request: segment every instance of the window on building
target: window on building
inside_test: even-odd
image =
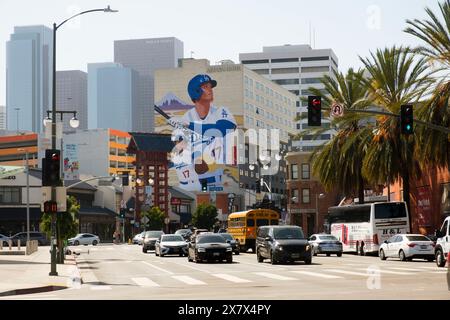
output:
[[[291,164],[291,179],[298,179],[298,165],[296,164]]]
[[[302,78],[301,80],[301,84],[318,84],[322,83],[322,82],[321,78]]]
[[[263,63],[267,63],[270,61],[267,59],[262,59],[260,60],[250,60],[242,61],[242,64],[256,64]]]
[[[302,203],[306,204],[310,203],[310,189],[308,188],[304,188],[306,189],[302,189]]]
[[[303,163],[302,166],[302,179],[305,179],[309,180],[310,178],[310,164],[308,163]]]
[[[111,155],[116,155],[116,153],[117,149],[115,148],[110,148],[109,153]]]
[[[3,204],[20,204],[21,202],[20,194],[21,188],[19,187],[0,187],[0,203]]]
[[[276,59],[271,59],[271,62],[274,63],[291,62],[298,62],[299,60],[299,58],[280,58]]]
[[[302,73],[306,73],[323,72],[329,72],[329,67],[327,66],[318,66],[316,67],[302,67],[301,70]]]
[[[271,69],[271,74],[298,74],[299,72],[299,68],[297,67],[293,68],[275,68]]]
[[[329,57],[327,56],[317,56],[315,57],[303,57],[302,56],[301,61],[306,61],[304,62],[311,61],[325,61],[329,60]]]
[[[299,84],[299,79],[281,79],[279,80],[272,80],[276,83],[280,85],[292,85]]]
[[[291,204],[295,204],[299,203],[299,190],[297,189],[291,189]]]
[[[289,90],[289,92],[293,93],[295,95],[299,95],[300,91],[298,90]]]
[[[253,71],[258,74],[262,75],[269,74],[269,69],[254,69]]]

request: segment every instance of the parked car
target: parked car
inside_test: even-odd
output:
[[[178,230],[174,233],[180,235],[187,241],[191,240],[190,239],[191,234],[192,236],[192,231],[189,229],[180,229]]]
[[[435,243],[425,236],[420,234],[396,234],[384,242],[379,249],[379,256],[382,261],[392,257],[398,258],[402,261],[413,260],[411,259],[418,258],[425,259],[429,261],[434,261],[434,251]]]
[[[0,241],[2,241],[4,246],[7,246],[8,245],[8,241],[10,238],[2,234],[0,234]]]
[[[234,239],[232,235],[228,233],[217,233],[220,235],[225,239],[228,244],[229,242],[232,247],[233,251],[236,255],[238,255],[240,254],[240,249],[239,240],[235,239]]]
[[[30,240],[36,240],[38,241],[38,245],[49,245],[50,243],[45,234],[40,232],[30,231]],[[21,245],[26,245],[27,237],[27,232],[20,232],[10,237],[14,246],[18,245],[18,241],[20,238]]]
[[[208,232],[200,234],[193,238],[189,244],[188,251],[188,261],[197,263],[201,262],[205,260],[209,261],[212,260],[226,260],[227,263],[232,263],[232,247],[221,235],[213,233]]]
[[[146,231],[145,234],[144,238],[142,251],[146,254],[148,250],[153,250],[155,249],[156,241],[159,240],[164,233],[163,231],[159,230],[155,230],[151,231]]]
[[[98,236],[93,234],[87,233],[80,233],[75,236],[75,237],[68,239],[68,244],[71,245],[87,245],[91,244],[95,246],[96,245],[101,242]]]
[[[146,231],[144,231],[140,233],[135,235],[132,240],[132,243],[135,244],[139,244],[141,245],[142,243],[145,232]]]
[[[312,234],[309,239],[309,243],[311,246],[312,253],[315,257],[318,254],[325,254],[328,256],[335,253],[338,257],[342,257],[343,247],[342,243],[335,236],[328,234]]]
[[[312,258],[311,247],[304,235],[301,227],[289,225],[272,225],[270,226],[262,226],[258,228],[256,243],[256,253],[258,262],[263,262],[264,259],[270,259],[271,263],[275,264],[279,262],[296,261],[303,261],[307,264],[311,264]]]
[[[183,237],[179,234],[165,234],[161,236],[161,239],[156,241],[155,248],[155,255],[162,257],[169,254],[177,254],[180,256],[187,256],[188,250],[188,244]]]
[[[436,230],[436,234],[437,240],[436,239],[435,253],[434,251],[437,267],[444,267],[448,258],[450,251],[450,216],[445,218],[440,230]]]

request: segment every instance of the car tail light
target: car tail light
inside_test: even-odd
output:
[[[379,245],[377,244],[379,244],[378,240],[378,236],[379,235],[375,234],[373,236],[373,244]]]
[[[407,245],[412,248],[413,247],[417,246],[416,245],[415,243],[408,243]]]

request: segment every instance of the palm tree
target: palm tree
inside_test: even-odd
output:
[[[419,110],[417,115],[421,120],[446,127],[450,127],[450,110],[449,106],[450,92],[450,82],[448,78],[449,73],[444,70],[449,70],[450,64],[450,0],[439,3],[440,12],[445,23],[441,23],[435,14],[428,7],[425,10],[430,19],[426,20],[407,20],[408,27],[404,31],[424,41],[426,46],[420,46],[414,50],[424,57],[440,71],[443,75],[442,80],[435,85],[433,93],[431,97]],[[418,127],[421,160],[426,164],[443,168],[448,168],[450,165],[450,145],[447,134],[421,126],[422,127]]]
[[[356,109],[366,109],[370,104],[370,100],[367,93],[367,90],[360,79],[363,77],[363,70],[354,71],[353,69],[349,69],[346,75],[340,73],[334,72],[334,79],[326,74],[322,80],[322,82],[329,95],[323,96],[323,101],[324,109],[328,110],[331,105],[336,102],[343,106],[346,111],[343,117],[333,119],[331,125],[339,130],[337,134],[322,148],[316,150],[311,157],[312,161],[313,173],[318,176],[321,182],[327,190],[337,187],[346,195],[353,195],[357,192],[360,203],[364,203],[364,188],[365,182],[362,173],[362,164],[365,153],[365,143],[368,131],[365,129],[365,125],[361,121],[364,116],[350,111]],[[317,136],[329,128],[308,129],[297,137],[301,138],[307,134],[312,134]],[[317,95],[322,95],[321,91],[315,88],[308,88],[311,93]],[[329,111],[323,113],[328,116]]]
[[[411,51],[406,48],[394,47],[382,50],[378,49],[375,54],[371,52],[370,58],[360,58],[370,76],[362,79],[367,87],[369,94],[375,105],[386,112],[398,115],[402,104],[417,103],[426,92],[428,87],[432,81],[430,77],[433,71],[429,71],[425,58],[415,58]],[[401,135],[398,116],[377,116],[377,128],[373,133],[372,139],[368,147],[363,166],[363,173],[373,184],[383,184],[397,182],[401,176],[403,183],[403,198],[410,209],[409,180],[410,175],[420,176],[419,164],[413,154],[415,141],[414,136],[409,137]]]

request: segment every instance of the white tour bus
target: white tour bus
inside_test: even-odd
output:
[[[365,255],[365,253],[374,253],[378,254],[379,246],[390,237],[395,234],[410,232],[409,215],[405,202],[380,202],[374,203],[330,207],[328,210],[328,221],[330,228],[331,234],[338,238],[343,244],[343,252],[355,252],[360,255]]]

